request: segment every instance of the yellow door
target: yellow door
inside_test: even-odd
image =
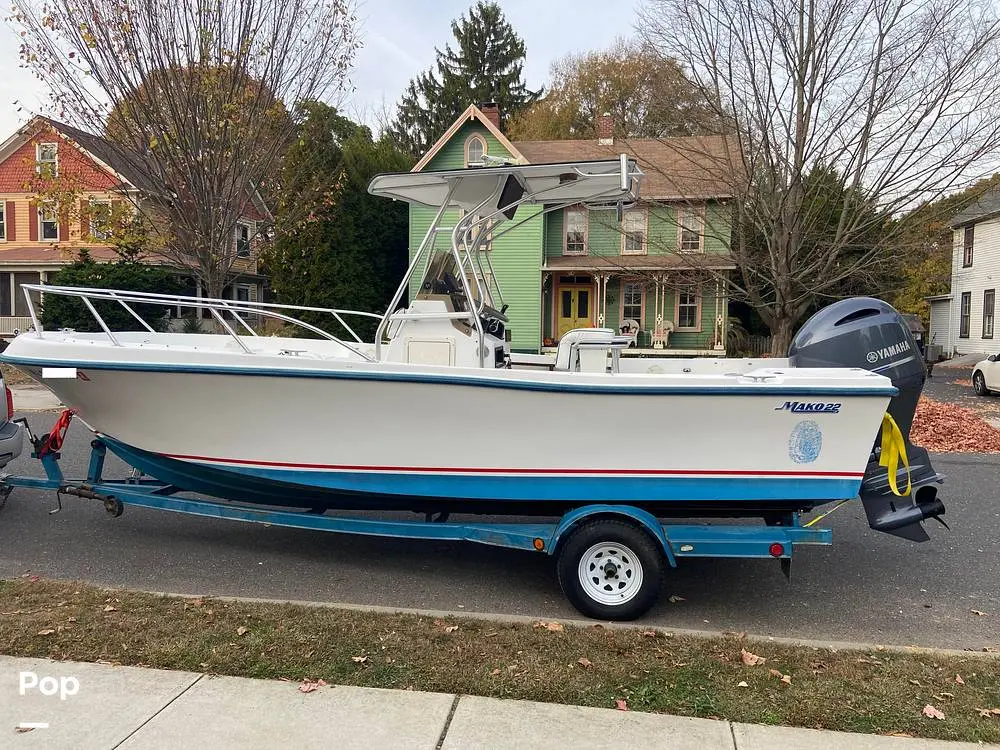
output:
[[[559,292],[557,326],[560,339],[570,330],[576,328],[591,327],[591,287],[560,287]]]

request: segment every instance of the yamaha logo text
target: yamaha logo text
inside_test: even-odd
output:
[[[886,359],[910,350],[910,344],[906,341],[902,341],[890,346],[868,352],[866,358],[869,363],[874,363],[880,360]]]
[[[786,410],[795,413],[839,413],[842,403],[785,401],[781,406],[775,407],[776,411]]]

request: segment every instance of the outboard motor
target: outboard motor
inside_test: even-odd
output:
[[[887,468],[879,464],[881,445],[877,435],[862,483],[860,494],[871,528],[915,541],[925,541],[930,538],[920,522],[928,518],[935,518],[944,524],[940,517],[946,510],[937,496],[937,485],[945,478],[933,469],[926,449],[911,445],[909,435],[918,401],[926,378],[926,371],[920,352],[904,319],[891,305],[878,299],[860,297],[846,299],[829,305],[815,314],[800,328],[789,349],[789,364],[795,367],[859,367],[889,377],[899,393],[889,402],[888,411],[901,431],[910,465],[911,493],[903,497],[894,494],[890,486]],[[898,487],[906,487],[906,468],[900,466],[896,478]]]

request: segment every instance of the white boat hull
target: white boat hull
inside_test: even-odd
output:
[[[791,503],[803,507],[856,496],[893,387],[881,376],[849,370],[756,371],[753,376],[714,374],[614,375],[378,364],[341,358],[317,360],[257,355],[249,368],[243,356],[225,352],[192,356],[178,348],[139,363],[124,347],[60,342],[21,336],[4,357],[40,378],[42,365],[76,369],[74,378],[41,379],[115,450],[147,472],[188,489],[239,499],[299,506],[317,503],[322,496],[354,496],[357,506],[420,507],[451,501],[483,503],[482,512],[496,511],[498,503],[563,507],[596,502],[735,508]]]

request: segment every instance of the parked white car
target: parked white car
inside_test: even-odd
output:
[[[988,396],[995,392],[1000,392],[1000,357],[996,355],[991,355],[975,365],[972,376],[972,385],[977,395]]]

